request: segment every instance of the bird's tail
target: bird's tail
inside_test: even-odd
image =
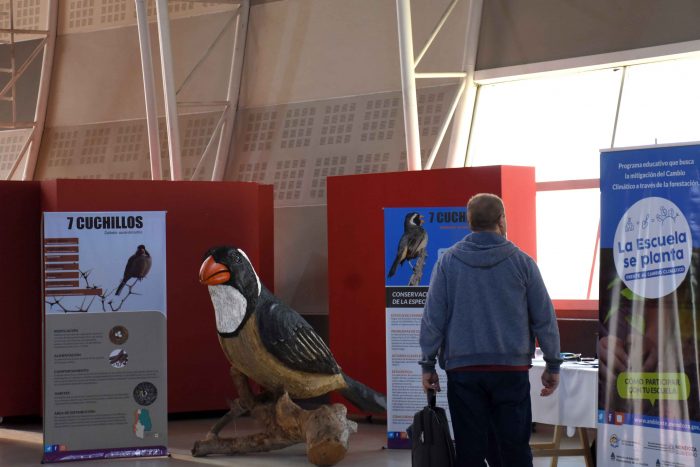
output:
[[[124,281],[123,279],[116,290],[116,295],[120,295],[121,292],[124,286],[125,286],[127,282],[126,278]]]
[[[394,261],[391,267],[387,277],[389,277],[389,278],[394,276],[398,267],[400,260],[399,256],[397,256]]]
[[[347,387],[338,392],[362,411],[376,414],[385,412],[387,407],[386,397],[382,394],[357,381],[354,380],[344,373],[341,373],[347,385]]]

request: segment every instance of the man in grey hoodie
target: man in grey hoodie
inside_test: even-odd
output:
[[[438,260],[432,274],[420,334],[424,389],[441,390],[435,368],[436,357],[448,374],[448,399],[457,451],[457,467],[483,466],[487,457],[491,465],[500,463],[509,467],[532,467],[532,456],[529,444],[531,425],[530,386],[528,373],[537,338],[545,356],[546,368],[542,376],[542,396],[551,395],[558,386],[561,361],[559,335],[554,309],[536,263],[506,238],[506,217],[502,200],[493,194],[478,194],[471,198],[467,206],[467,217],[472,233],[446,251]]]

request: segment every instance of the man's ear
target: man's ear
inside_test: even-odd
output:
[[[501,215],[498,221],[498,227],[500,232],[502,236],[506,237],[507,235],[507,223],[506,219],[505,214]]]

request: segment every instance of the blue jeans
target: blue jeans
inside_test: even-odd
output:
[[[448,373],[448,399],[457,452],[457,467],[484,467],[484,459],[493,459],[490,463],[510,467],[532,467],[532,455],[529,444],[531,429],[531,409],[529,376],[527,371],[502,372],[461,371]],[[500,459],[494,459],[500,453]]]

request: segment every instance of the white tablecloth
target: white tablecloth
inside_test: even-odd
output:
[[[529,372],[533,422],[574,427],[581,427],[596,428],[598,405],[597,399],[598,393],[598,369],[571,362],[564,363],[561,368],[559,387],[553,394],[547,397],[539,396],[542,388],[541,376],[545,366],[544,361],[533,360],[533,366]]]

